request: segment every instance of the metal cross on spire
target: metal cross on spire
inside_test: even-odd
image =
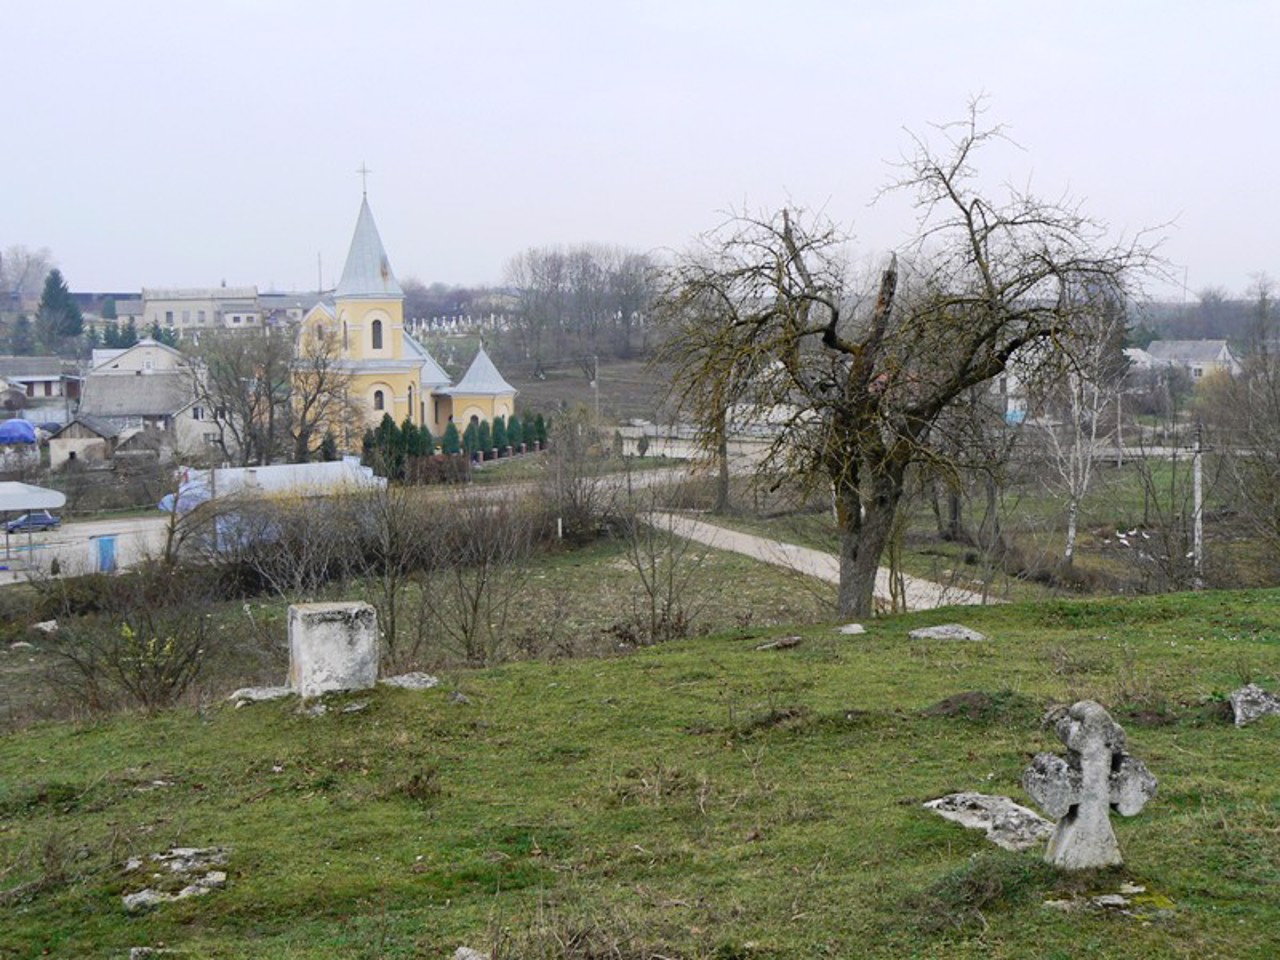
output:
[[[362,160],[362,166],[355,171],[360,174],[362,178],[362,196],[367,198],[367,175],[371,172]]]

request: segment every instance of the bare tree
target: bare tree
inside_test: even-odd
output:
[[[326,432],[332,432],[336,438],[347,440],[357,421],[358,407],[350,392],[351,374],[342,361],[342,346],[337,329],[309,328],[301,332],[296,354],[291,365],[289,419],[289,430],[292,441],[292,460],[299,463],[308,461],[321,443]]]
[[[435,529],[428,544],[432,556],[421,588],[431,601],[425,612],[430,616],[442,641],[470,663],[486,664],[498,657],[505,641],[507,620],[527,578],[528,562],[536,542],[534,517],[525,504],[513,499],[501,500],[469,493],[454,500],[441,525]]]
[[[992,199],[976,187],[975,154],[1002,133],[979,127],[976,104],[965,122],[940,128],[948,143],[940,155],[921,139],[895,187],[913,191],[920,214],[919,233],[905,269],[894,258],[883,271],[873,296],[857,296],[842,257],[845,238],[833,226],[798,212],[735,218],[676,264],[662,302],[672,335],[685,345],[675,381],[689,411],[705,430],[716,412],[706,406],[709,397],[751,408],[761,422],[782,421],[766,465],[781,480],[829,485],[834,494],[840,539],[839,609],[844,616],[871,614],[876,571],[892,531],[908,468],[923,456],[936,454],[930,437],[939,418],[966,392],[999,376],[1018,352],[1071,330],[1079,323],[1081,306],[1071,292],[1086,287],[1121,297],[1126,272],[1149,257],[1139,246],[1104,246],[1104,230],[1071,203],[1046,201],[1012,188],[1003,199]]]
[[[1094,298],[1094,311],[1083,314],[1081,326],[1060,338],[1064,370],[1045,391],[1044,415],[1040,420],[1050,470],[1066,500],[1067,524],[1062,560],[1065,566],[1071,566],[1075,555],[1080,507],[1093,482],[1094,469],[1106,444],[1118,442],[1113,419],[1109,430],[1105,419],[1124,377],[1126,364],[1121,348],[1125,331],[1125,317],[1119,305],[1110,300]],[[1081,291],[1079,296],[1090,297],[1089,291]]]
[[[713,599],[712,592],[698,591],[710,550],[691,539],[681,536],[673,530],[672,516],[661,509],[657,488],[648,486],[629,494],[620,512],[620,525],[626,548],[626,557],[639,582],[637,595],[643,607],[641,628],[649,642],[654,643],[686,636],[699,612]]]
[[[218,331],[203,334],[196,349],[197,363],[193,365],[192,375],[198,398],[211,414],[218,431],[216,443],[227,461],[244,465],[252,463],[269,464],[276,457],[286,420],[290,385],[291,343],[287,337],[271,332]]]
[[[1272,281],[1264,275],[1257,278],[1252,289],[1254,326],[1239,377],[1219,375],[1202,379],[1196,388],[1202,395],[1201,409],[1219,440],[1218,447],[1226,479],[1243,518],[1264,547],[1273,569],[1280,569],[1280,343]]]
[[[34,301],[41,293],[47,276],[55,263],[48,247],[33,250],[21,245],[12,245],[0,255],[0,302],[7,307],[10,301],[18,301],[12,305],[16,310],[23,301]]]

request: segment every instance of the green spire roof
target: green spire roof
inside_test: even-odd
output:
[[[403,299],[404,294],[393,273],[366,198],[362,202],[355,230],[341,279],[335,291],[335,298],[358,298]]]

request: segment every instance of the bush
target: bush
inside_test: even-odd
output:
[[[156,564],[117,579],[98,576],[68,581],[68,589],[61,592],[60,629],[48,638],[49,649],[69,668],[50,677],[55,683],[71,691],[78,703],[90,709],[106,709],[122,701],[152,712],[173,705],[199,677],[209,651],[208,620],[203,611],[213,597],[208,576]],[[95,612],[77,617],[70,614],[73,603]]]

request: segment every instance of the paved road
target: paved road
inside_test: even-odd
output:
[[[682,536],[719,549],[740,553],[771,564],[835,584],[839,584],[839,559],[833,554],[732,530],[684,515],[658,512],[651,515],[657,524]],[[915,577],[903,575],[907,610],[918,610],[950,605],[978,605],[992,601],[975,592]],[[890,571],[882,566],[878,571],[875,592],[876,599],[888,606],[890,602]]]

